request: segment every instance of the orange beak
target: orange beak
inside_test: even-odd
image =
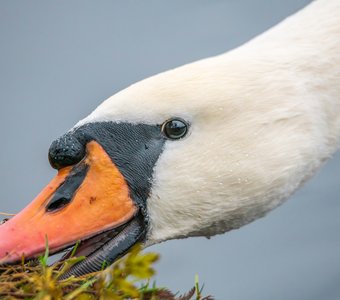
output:
[[[93,141],[87,144],[87,154],[83,160],[74,166],[61,169],[56,176],[37,197],[34,201],[18,214],[7,222],[0,226],[0,264],[13,263],[21,260],[23,255],[26,258],[33,258],[45,252],[46,237],[49,243],[50,252],[55,253],[73,245],[78,241],[87,240],[129,222],[137,214],[138,209],[129,195],[129,188],[123,176],[102,147],[97,142]],[[58,195],[73,178],[80,181],[68,199]]]

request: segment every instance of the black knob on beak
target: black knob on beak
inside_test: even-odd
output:
[[[85,157],[86,153],[85,145],[84,145],[76,138],[72,135],[68,133],[53,142],[50,147],[48,156],[50,163],[52,167],[59,170],[64,167],[74,165],[81,161]]]

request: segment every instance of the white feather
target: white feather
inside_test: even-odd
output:
[[[184,140],[168,142],[154,170],[152,194],[148,200],[148,208],[151,221],[148,244],[170,239],[199,235],[209,236],[237,228],[262,216],[283,202],[335,152],[339,144],[340,126],[340,0],[317,0],[300,12],[239,48],[225,54],[193,63],[152,77],[135,84],[108,99],[88,117],[77,124],[79,126],[87,122],[107,121],[160,124],[170,117],[182,117],[191,123],[190,134]]]

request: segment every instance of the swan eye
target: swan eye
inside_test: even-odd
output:
[[[177,119],[172,119],[167,121],[163,123],[162,127],[162,131],[165,136],[170,139],[175,140],[182,138],[187,134],[188,130],[188,124],[183,120],[176,118]]]

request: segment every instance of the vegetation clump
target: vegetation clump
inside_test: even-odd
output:
[[[61,276],[74,265],[84,259],[84,257],[72,257],[62,262],[49,266],[47,262],[49,254],[47,245],[45,255],[37,260],[25,263],[24,258],[21,264],[6,266],[0,266],[0,299],[8,300],[17,299],[52,300],[57,300],[61,299],[70,300],[92,300],[96,299],[105,300],[125,300],[129,299],[154,300],[211,300],[211,297],[202,297],[201,291],[197,280],[194,288],[184,295],[178,296],[164,288],[158,287],[154,284],[150,285],[150,279],[155,273],[153,265],[159,258],[157,254],[151,253],[141,253],[141,246],[136,246],[124,257],[104,270],[78,278],[72,277],[61,280]]]

